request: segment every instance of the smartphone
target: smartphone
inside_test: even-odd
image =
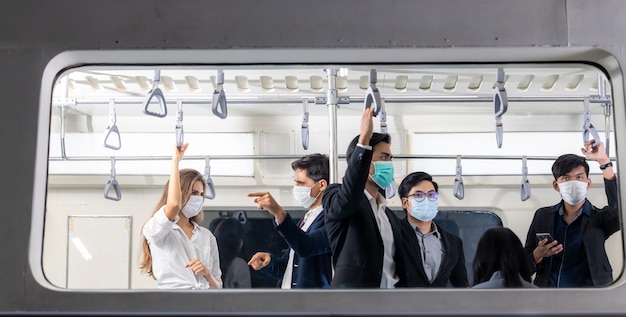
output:
[[[537,242],[541,241],[545,239],[547,239],[546,245],[548,243],[550,243],[554,240],[550,233],[536,233]]]

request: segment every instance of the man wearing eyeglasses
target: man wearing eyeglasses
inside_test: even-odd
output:
[[[404,284],[397,286],[410,287],[446,287],[449,283],[454,287],[469,287],[465,263],[462,241],[459,237],[445,231],[433,221],[438,212],[438,184],[432,180],[432,176],[424,172],[413,172],[403,179],[398,189],[398,193],[401,199],[403,209],[407,212],[407,217],[401,221],[403,242],[402,246],[405,274]]]

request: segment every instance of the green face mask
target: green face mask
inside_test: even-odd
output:
[[[392,161],[375,161],[371,163],[374,165],[374,174],[370,176],[374,182],[381,188],[384,189],[388,187],[392,183],[394,175],[394,169]]]

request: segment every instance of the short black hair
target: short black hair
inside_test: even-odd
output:
[[[438,185],[433,179],[431,175],[425,172],[413,172],[407,175],[401,182],[398,188],[398,194],[400,198],[404,198],[408,197],[409,192],[411,188],[417,185],[423,181],[428,181],[432,183],[434,187],[436,192],[438,192]]]
[[[380,133],[374,132],[370,140],[368,145],[373,147],[379,143],[384,142],[390,144],[391,142],[391,137],[389,134],[385,133]],[[346,153],[346,159],[349,165],[350,160],[355,149],[357,145],[360,135],[355,136],[348,146]]]
[[[306,155],[292,162],[291,165],[292,170],[301,169],[307,171],[307,176],[317,182],[323,179],[329,182],[329,159],[328,155],[317,153]]]
[[[555,161],[552,166],[552,173],[556,181],[560,177],[565,175],[572,170],[578,167],[583,166],[587,177],[589,174],[589,166],[587,162],[585,157],[573,154],[565,154],[558,157]]]

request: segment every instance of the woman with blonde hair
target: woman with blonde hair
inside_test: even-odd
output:
[[[215,237],[208,229],[201,226],[203,213],[202,209],[206,187],[203,177],[198,171],[191,169],[179,169],[179,164],[189,143],[185,143],[180,148],[174,147],[170,177],[164,188],[162,195],[151,217],[144,225],[142,232],[143,257],[140,266],[142,272],[151,276],[157,281],[157,287],[161,289],[198,289],[221,288],[222,283],[217,242]]]

